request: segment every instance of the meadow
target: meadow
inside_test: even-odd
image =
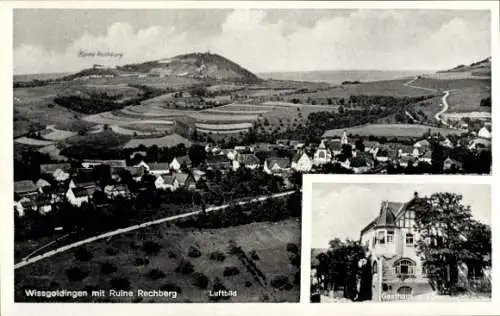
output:
[[[430,127],[431,126],[412,124],[367,124],[369,125],[358,126],[340,129],[327,130],[323,135],[324,138],[334,138],[341,137],[344,131],[349,135],[364,137],[372,136],[381,137],[387,137],[418,138],[430,130],[433,133],[439,133],[444,136],[451,135],[460,135],[464,131],[446,128]]]
[[[168,289],[179,291],[177,299],[167,298],[96,298],[98,302],[209,302],[208,290],[212,288],[215,278],[219,278],[227,290],[236,290],[239,296],[230,298],[228,302],[257,302],[261,301],[298,302],[300,291],[299,284],[294,282],[298,269],[290,264],[289,253],[287,247],[289,243],[300,245],[300,222],[293,220],[271,223],[265,222],[220,229],[182,229],[172,225],[165,224],[150,227],[83,246],[92,256],[88,260],[80,261],[72,250],[47,259],[41,264],[33,264],[15,271],[15,301],[29,301],[22,290],[26,288],[49,289],[63,288],[72,289],[111,289],[118,279],[127,279],[130,290],[139,289],[155,290]],[[258,282],[247,268],[230,250],[232,244],[239,246],[248,254],[252,252],[252,260],[265,277],[266,283]],[[285,289],[277,289],[270,285],[270,280],[277,278],[288,279],[290,286]],[[67,272],[76,267],[81,273],[80,278],[70,280]],[[148,252],[145,246],[147,243],[158,245],[156,251]],[[188,262],[193,269],[176,270],[181,264]],[[89,302],[90,298],[81,298],[81,301]],[[217,261],[212,254],[217,254]]]

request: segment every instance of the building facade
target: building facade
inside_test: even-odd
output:
[[[416,251],[416,244],[418,237],[418,233],[415,229],[415,208],[419,206],[417,193],[409,202],[404,203],[384,201],[381,205],[379,215],[361,231],[361,242],[368,250],[368,256],[371,260],[373,279],[372,285],[373,301],[387,301],[402,300],[432,291],[423,267],[423,264]]]

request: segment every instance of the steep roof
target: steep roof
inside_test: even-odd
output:
[[[170,184],[174,183],[174,182],[176,178],[176,176],[168,174],[167,175],[163,175],[161,176],[164,182],[165,183]]]
[[[92,197],[92,196],[96,190],[96,188],[94,187],[76,187],[78,188],[73,188],[72,190],[75,197],[83,197],[87,196]]]
[[[381,204],[380,211],[379,215],[366,226],[361,230],[361,234],[370,229],[374,227],[381,226],[396,226],[396,221],[400,216],[414,200],[413,199],[405,203],[399,202],[383,201]]]
[[[259,165],[260,163],[260,161],[258,157],[253,154],[239,154],[238,157],[238,161],[240,164],[247,165]]]
[[[166,162],[163,162],[159,163],[153,163],[149,164],[150,170],[169,170],[170,168],[170,164]]]
[[[290,164],[290,162],[288,158],[280,157],[272,157],[266,159],[266,162],[269,169],[273,168],[274,165],[278,165],[281,169],[284,169],[289,168]]]
[[[176,157],[173,159],[176,159],[179,164],[183,164],[190,165],[191,163],[191,162],[190,158],[187,155],[183,156]],[[172,161],[173,163],[173,160]]]
[[[301,158],[301,157],[305,155],[308,159],[312,159],[306,154],[308,153],[303,152],[299,152],[292,158],[292,162],[298,162]]]
[[[33,192],[37,191],[37,188],[33,181],[29,180],[23,180],[21,181],[15,181],[14,184],[14,192],[17,193],[24,193]]]
[[[179,183],[179,184],[184,185],[189,176],[187,173],[176,173],[176,175],[175,176]]]
[[[128,170],[134,178],[135,177],[140,177],[144,175],[145,168],[142,166],[132,166],[130,167],[126,167],[125,170]]]

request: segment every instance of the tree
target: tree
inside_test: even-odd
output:
[[[430,279],[436,286],[439,292],[443,294],[455,294],[458,289],[458,264],[463,263],[471,263],[483,265],[489,264],[484,258],[491,254],[491,234],[488,226],[473,220],[470,207],[462,205],[462,196],[457,194],[444,192],[445,193],[436,193],[425,199],[420,199],[415,211],[416,228],[419,232],[420,237],[417,243],[417,252],[423,259],[425,269]]]
[[[358,139],[357,141],[356,139],[355,146],[356,150],[361,151],[359,152],[364,152],[365,148],[365,146],[362,139]]]
[[[326,254],[322,253],[317,256],[319,262],[317,271],[319,280],[322,284],[324,290],[334,290],[337,288],[343,288],[344,293],[344,297],[353,300],[358,297],[357,285],[357,281],[361,274],[362,270],[358,267],[358,263],[361,259],[365,259],[365,251],[359,242],[350,240],[342,241],[338,238],[331,241],[329,250]]]

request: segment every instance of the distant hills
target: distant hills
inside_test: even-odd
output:
[[[472,74],[470,75],[479,76],[491,76],[491,57],[489,57],[482,60],[473,63],[469,65],[459,65],[451,69],[440,71],[437,72],[439,73],[460,73],[467,72]]]
[[[191,53],[175,56],[175,57],[135,64],[125,65],[116,68],[120,71],[127,72],[132,72],[147,73],[152,75],[165,76],[180,76],[201,79],[207,78],[219,80],[238,81],[252,83],[261,81],[256,75],[232,61],[218,54],[206,53]]]
[[[90,68],[84,69],[76,73],[55,78],[53,77],[38,79],[33,78],[32,82],[25,79],[23,80],[15,80],[14,87],[24,87],[44,85],[58,82],[92,78],[135,77],[169,77],[173,76],[200,79],[207,79],[243,83],[258,83],[262,81],[258,76],[234,62],[220,55],[211,53],[190,53],[163,59],[119,66],[115,68],[110,68],[99,65],[94,65]]]

